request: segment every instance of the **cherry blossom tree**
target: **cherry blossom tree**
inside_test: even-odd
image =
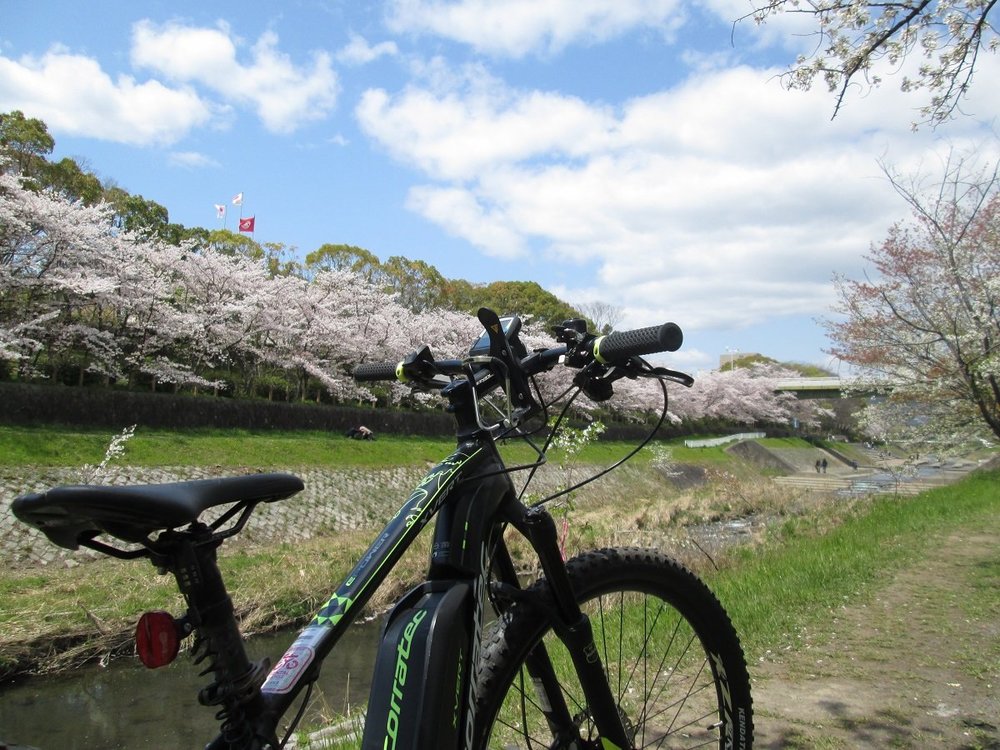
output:
[[[884,390],[890,397],[867,409],[867,424],[876,437],[933,444],[940,448],[1000,438],[1000,164],[978,168],[972,160],[952,155],[945,165],[944,177],[933,191],[927,191],[919,177],[908,180],[890,173],[890,180],[912,208],[912,221],[896,224],[882,243],[873,247],[868,257],[876,275],[861,281],[836,278],[841,319],[826,324],[835,347],[832,353],[859,368],[864,387]]]
[[[931,124],[938,124],[951,117],[972,85],[975,68],[981,53],[995,54],[1000,47],[1000,38],[992,16],[997,0],[894,0],[888,3],[869,0],[768,0],[756,4],[750,16],[759,24],[779,14],[812,15],[815,26],[816,45],[813,54],[800,56],[784,77],[789,88],[808,89],[818,77],[836,94],[835,115],[840,108],[851,85],[862,81],[871,86],[880,85],[885,68],[899,68],[907,57],[920,56],[914,75],[904,76],[900,85],[904,91],[925,90],[930,96],[921,111]]]
[[[406,337],[402,330],[401,308],[387,295],[365,281],[361,275],[349,270],[319,271],[310,283],[302,279],[286,278],[283,283],[288,286],[274,312],[280,319],[272,347],[260,351],[261,356],[273,364],[316,379],[335,397],[344,398],[358,393],[349,373],[354,364],[369,359],[388,358],[388,351],[405,348]]]
[[[749,425],[761,422],[787,423],[795,419],[805,426],[817,426],[820,418],[827,413],[814,402],[800,400],[790,393],[776,391],[777,380],[794,376],[794,372],[774,365],[756,364],[751,366],[699,373],[691,389],[673,388],[671,392],[671,412],[683,421],[703,418],[718,418]]]
[[[38,357],[44,351],[58,359],[60,353],[74,346],[89,355],[91,365],[97,368],[109,368],[115,345],[97,329],[87,323],[80,313],[87,301],[108,293],[114,286],[99,269],[108,265],[105,253],[109,213],[104,206],[86,206],[61,199],[48,191],[28,189],[17,172],[0,173],[0,357],[15,362],[26,371],[35,371]]]
[[[360,268],[313,265],[306,277],[280,272],[267,253],[196,237],[179,244],[167,243],[154,233],[125,231],[115,220],[115,210],[104,203],[90,206],[53,191],[29,189],[15,172],[0,173],[0,360],[15,364],[22,377],[60,377],[60,373],[97,374],[106,380],[214,389],[236,385],[239,395],[253,395],[261,378],[283,378],[301,400],[321,389],[337,400],[372,400],[376,393],[397,402],[440,407],[440,400],[415,393],[401,385],[359,386],[349,374],[360,362],[397,361],[427,343],[436,357],[463,357],[483,329],[474,315],[430,306],[419,310]],[[716,416],[743,421],[783,421],[793,413],[794,398],[775,395],[769,372],[742,369],[700,376],[693,392],[671,385],[672,410],[681,418]],[[613,400],[596,404],[582,397],[576,401],[577,414],[612,413],[641,418],[661,409],[661,390],[649,380],[618,380]],[[546,402],[570,388],[575,370],[558,366],[536,380]],[[544,323],[526,316],[521,338],[530,351],[556,345]]]

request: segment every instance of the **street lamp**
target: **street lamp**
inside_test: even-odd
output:
[[[730,371],[735,371],[735,359],[740,354],[740,350],[727,347],[726,346],[725,350],[728,356],[730,367]]]

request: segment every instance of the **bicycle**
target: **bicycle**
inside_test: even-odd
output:
[[[647,377],[660,381],[664,402],[659,422],[640,445],[597,477],[623,463],[646,444],[666,417],[666,380],[691,385],[690,376],[648,364],[641,356],[680,348],[683,336],[674,323],[595,337],[579,319],[556,328],[557,346],[528,353],[519,336],[521,319],[481,309],[478,316],[485,330],[464,359],[435,359],[426,346],[397,363],[361,363],[352,373],[359,382],[395,380],[442,393],[456,421],[457,449],[428,473],[336,590],[274,666],[249,660],[217,561],[219,545],[242,530],[259,504],[287,499],[304,487],[295,475],[279,473],[139,486],[67,486],[16,498],[13,515],[45,533],[51,542],[75,550],[81,545],[118,558],[148,558],[161,573],[172,573],[188,607],[183,617],[155,611],[142,616],[136,630],[136,650],[145,665],[154,669],[174,660],[183,638],[193,634],[192,653],[213,681],[198,694],[199,703],[215,708],[221,731],[206,747],[215,750],[277,750],[285,746],[299,722],[324,659],[419,532],[436,517],[427,577],[394,605],[382,629],[361,743],[364,750],[472,748],[583,750],[708,747],[750,749],[753,730],[749,677],[737,634],[719,601],[693,573],[661,551],[633,548],[612,548],[586,552],[564,563],[553,518],[544,504],[569,489],[530,505],[513,487],[512,471],[535,472],[579,392],[600,403],[610,397],[617,379]],[[535,377],[561,363],[575,370],[573,384],[561,396],[566,402],[541,448],[534,438],[548,422],[548,408]],[[539,560],[542,577],[523,588],[504,534],[508,528],[524,537]],[[513,437],[525,438],[539,459],[523,466],[505,467],[496,442]],[[300,704],[279,738],[279,725],[298,699]],[[200,517],[213,507],[225,511],[209,524]],[[499,390],[503,401],[499,408],[486,397]],[[490,403],[497,415],[483,414]]]

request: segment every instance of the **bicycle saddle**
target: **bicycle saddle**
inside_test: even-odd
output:
[[[258,502],[272,502],[286,498],[303,489],[303,481],[294,475],[283,473],[265,473],[245,476],[142,485],[122,486],[75,485],[56,487],[45,492],[22,495],[14,500],[11,509],[16,518],[43,532],[55,544],[73,550],[78,549],[80,540],[90,538],[99,533],[107,533],[129,542],[143,542],[152,532],[184,526],[194,521],[208,508],[239,501]]]

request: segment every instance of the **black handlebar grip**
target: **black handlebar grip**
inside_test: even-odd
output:
[[[633,356],[638,356],[666,351],[676,351],[683,343],[683,333],[675,323],[669,322],[661,325],[621,332],[615,332],[598,338],[593,342],[593,355],[599,362],[606,363],[626,360]]]
[[[397,380],[397,363],[379,362],[381,363],[365,363],[357,365],[352,372],[353,378],[358,381],[374,381]]]

